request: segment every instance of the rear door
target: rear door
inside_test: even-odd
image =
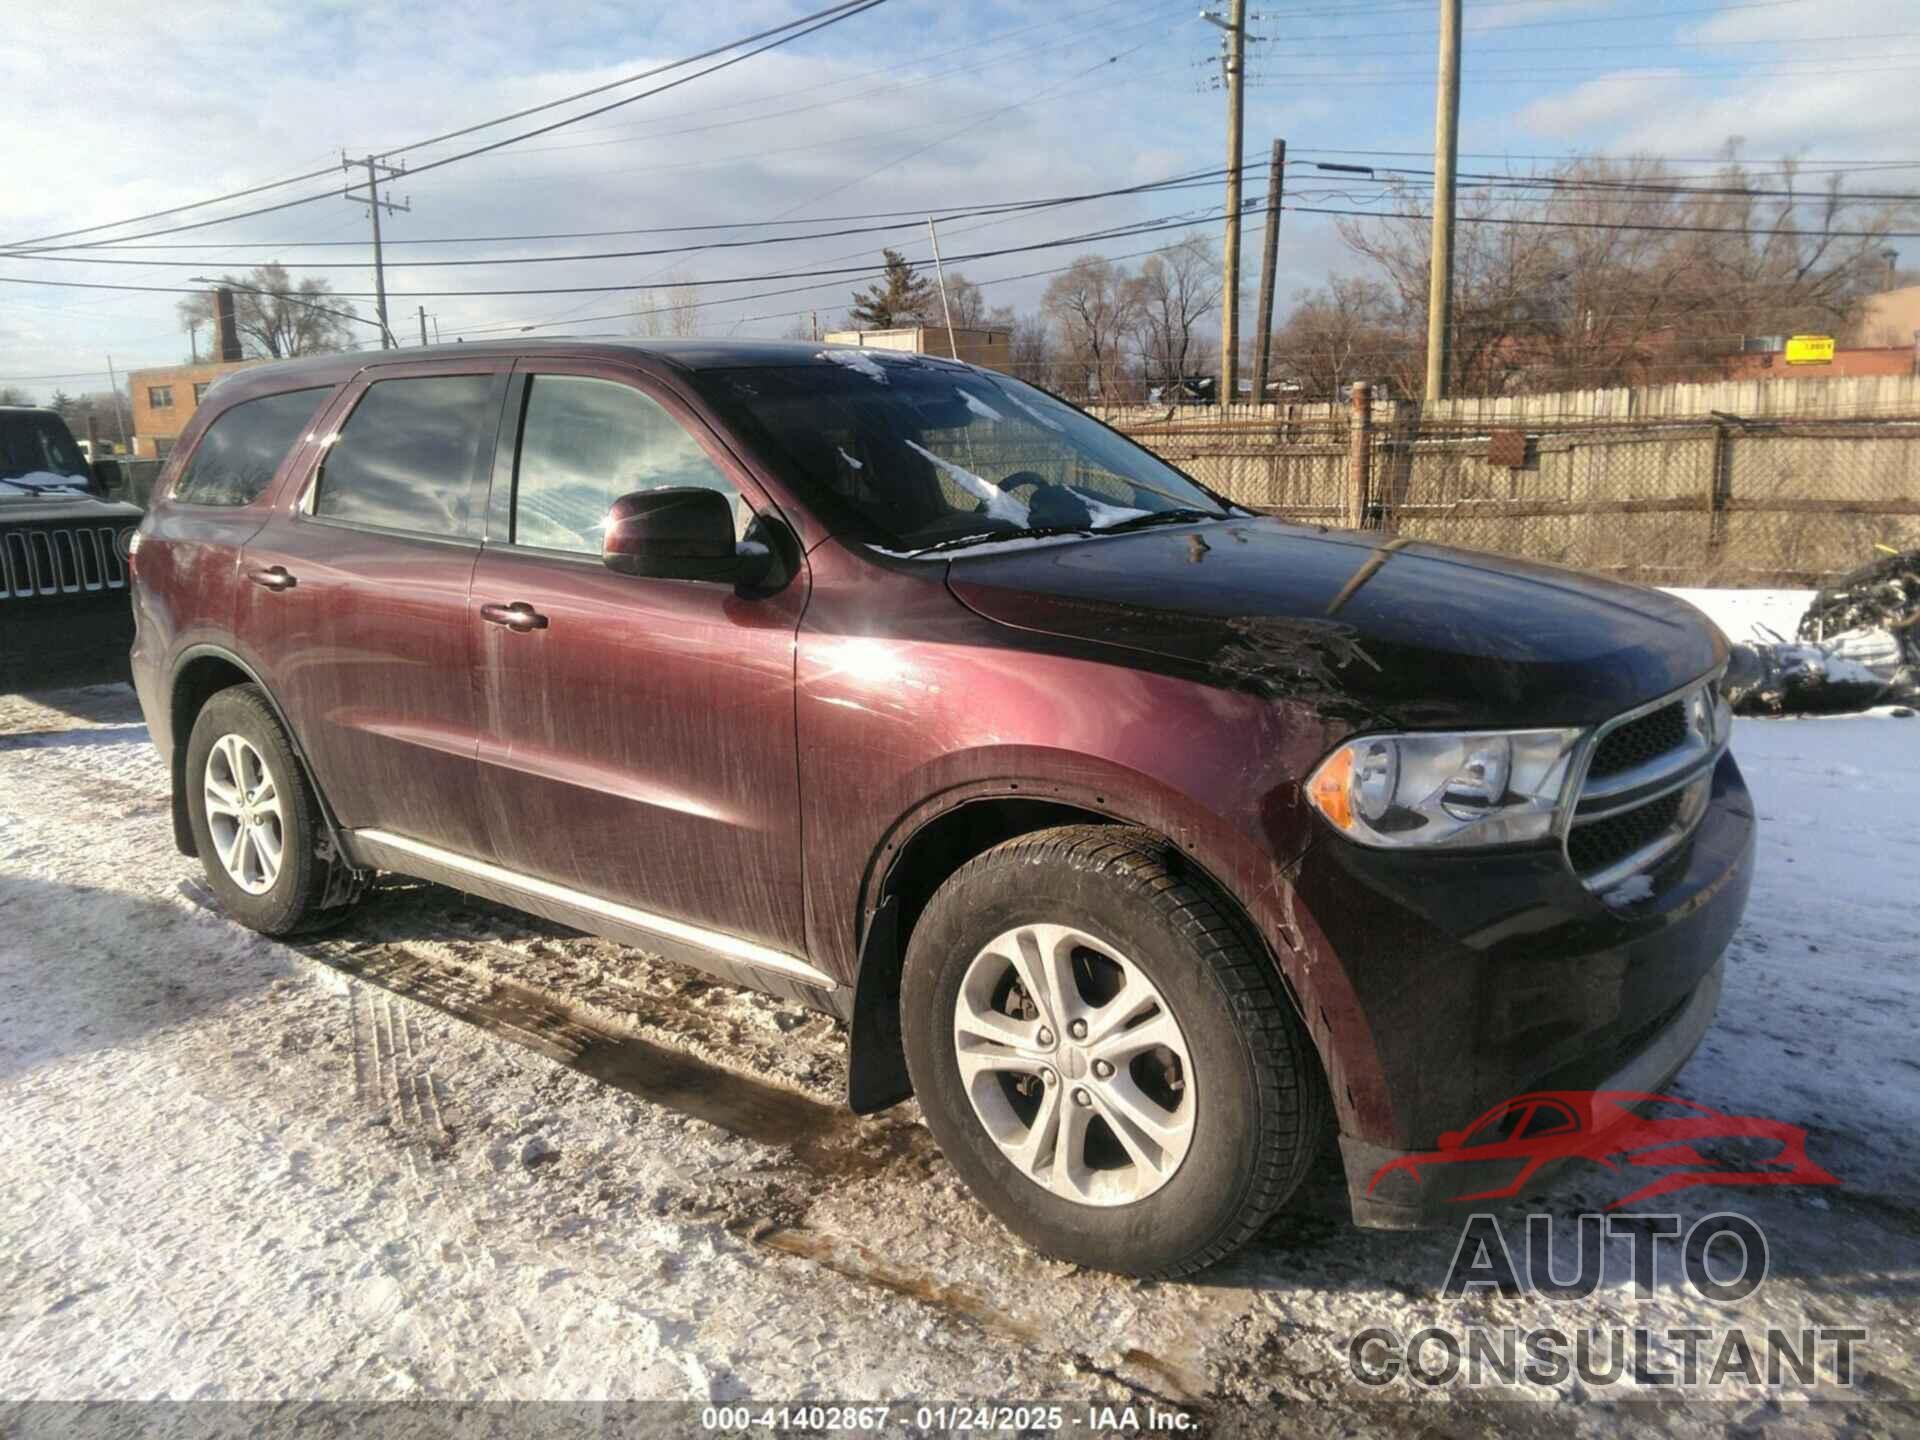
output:
[[[478,744],[467,595],[482,535],[485,482],[495,442],[508,361],[383,366],[358,378],[335,407],[308,474],[242,554],[240,634],[298,733],[343,826],[384,830],[472,857],[488,854],[476,783]]]
[[[481,784],[494,851],[515,871],[662,917],[796,955],[804,949],[793,684],[795,634],[807,592],[806,570],[772,595],[747,595],[725,583],[628,577],[603,566],[599,529],[611,499],[634,490],[687,485],[714,487],[733,502],[739,535],[770,505],[751,476],[671,389],[621,367],[589,361],[521,361],[510,394],[484,548],[474,575],[471,624],[482,709]]]

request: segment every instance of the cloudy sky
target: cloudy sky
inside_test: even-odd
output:
[[[871,264],[882,243],[925,257],[924,226],[883,212],[968,208],[1138,186],[1225,163],[1217,31],[1197,16],[1198,0],[890,0],[876,9],[720,72],[509,147],[396,182],[412,210],[387,219],[390,319],[410,342],[423,305],[442,336],[625,331],[636,291],[484,295],[469,292],[701,283],[703,332],[776,335],[811,308],[836,317],[859,280],[763,277]],[[8,245],[157,212],[337,164],[342,152],[390,151],[413,167],[634,94],[683,71],[432,146],[417,141],[622,78],[815,10],[825,0],[730,0],[702,5],[414,0],[392,4],[117,0],[20,0],[29,21],[0,55],[0,131],[10,138],[0,242]],[[1911,0],[1467,0],[1462,170],[1528,170],[1578,152],[1660,155],[1697,174],[1736,136],[1751,162],[1844,163],[1882,189],[1920,187],[1920,7]],[[341,198],[336,171],[247,198],[66,238],[67,245],[113,240],[314,196],[276,212],[51,258],[0,258],[0,381],[41,396],[102,386],[107,353],[124,369],[187,357],[171,293],[47,287],[23,279],[166,287],[276,259],[349,295],[372,291],[365,208]],[[1311,169],[1314,164],[1430,165],[1436,0],[1252,0],[1246,157],[1261,163],[1274,136],[1290,142],[1289,198],[1338,208],[1367,201],[1368,184]],[[1194,227],[1218,236],[1221,194],[1207,185],[941,223],[947,266],[983,283],[1059,266],[1086,248],[1128,256]],[[1287,214],[1282,230],[1281,300],[1347,262],[1325,216]],[[752,246],[527,265],[528,258],[728,242],[890,224],[900,228]],[[997,257],[966,257],[1151,222],[1175,229]],[[988,285],[990,302],[1030,306],[1047,281],[1040,275]],[[593,232],[624,234],[469,243],[468,238]]]

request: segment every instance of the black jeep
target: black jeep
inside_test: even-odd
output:
[[[107,499],[107,478],[88,463],[61,417],[49,409],[0,406],[0,681],[16,683],[90,671],[124,677],[133,631],[124,548],[142,513],[136,507]]]

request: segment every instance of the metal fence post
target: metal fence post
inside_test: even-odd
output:
[[[1352,414],[1349,435],[1349,468],[1345,520],[1346,528],[1359,529],[1364,524],[1369,492],[1372,441],[1371,386],[1362,380],[1351,387]]]
[[[1740,417],[1713,410],[1710,414],[1714,424],[1709,483],[1707,529],[1705,540],[1710,562],[1718,561],[1727,537],[1727,515],[1732,492],[1732,431],[1741,425]]]

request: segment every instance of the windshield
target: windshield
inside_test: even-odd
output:
[[[85,489],[90,485],[90,470],[63,422],[53,416],[29,411],[0,413],[0,480],[22,482],[31,486],[68,486]],[[18,490],[20,484],[8,488]]]
[[[821,356],[836,363],[701,372],[695,383],[728,420],[785,467],[807,502],[834,531],[898,554],[1040,534],[1090,532],[1184,518],[1220,517],[1231,513],[1223,502],[1153,456],[1080,412],[1012,378],[902,355],[848,348],[822,350]]]

